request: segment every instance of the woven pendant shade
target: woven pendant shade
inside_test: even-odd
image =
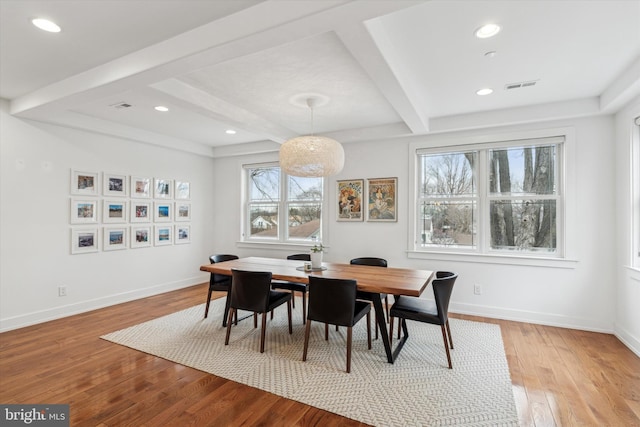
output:
[[[280,149],[279,156],[280,168],[290,175],[301,177],[323,177],[337,174],[341,171],[344,165],[344,150],[340,143],[330,138],[319,136],[310,135],[296,137],[285,142]]]

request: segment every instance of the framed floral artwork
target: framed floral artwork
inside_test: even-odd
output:
[[[151,178],[146,177],[134,176],[130,176],[130,190],[131,198],[151,198],[151,190],[152,192],[151,183]]]
[[[151,220],[153,213],[152,203],[143,201],[131,200],[130,203],[130,223],[138,223],[151,222]]]
[[[71,199],[70,204],[70,224],[79,224],[98,223],[98,199]]]
[[[104,227],[103,230],[103,251],[119,250],[126,249],[128,245],[127,239],[128,235],[126,227]]]
[[[175,204],[175,221],[191,221],[191,203],[177,202]]]
[[[94,227],[92,228],[75,228],[71,229],[71,254],[78,254],[98,252],[99,244],[98,227]]]
[[[154,197],[158,199],[173,199],[173,185],[172,180],[168,179],[160,179],[156,178],[154,181]]]
[[[185,225],[179,224],[175,226],[175,237],[174,244],[187,244],[191,242],[190,225]]]
[[[374,179],[368,179],[367,186],[367,212],[367,221],[388,222],[393,222],[397,221],[397,178],[376,178]]]
[[[126,197],[128,194],[127,175],[122,175],[107,173],[103,173],[103,196],[113,196]]]
[[[360,179],[353,180],[341,180],[337,181],[337,193],[338,199],[337,204],[338,208],[337,217],[337,221],[363,221],[364,216],[363,211],[364,180]]]
[[[119,200],[103,200],[103,210],[102,223],[126,223],[128,215],[127,205],[127,201]]]
[[[173,243],[173,225],[155,225],[155,235],[154,244],[155,246],[172,245]]]
[[[154,202],[154,222],[172,222],[172,217],[173,203],[167,202]]]
[[[96,172],[84,172],[75,170],[71,170],[71,188],[70,190],[72,194],[95,196],[99,195],[99,174]]]
[[[132,226],[131,229],[130,248],[137,248],[150,247],[153,241],[152,228],[151,226]]]
[[[176,180],[175,183],[175,199],[178,200],[189,200],[190,198],[190,183],[185,181],[180,181]]]

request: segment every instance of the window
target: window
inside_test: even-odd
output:
[[[290,242],[313,242],[322,240],[322,226],[323,178],[306,178],[289,176],[283,173],[277,165],[250,165],[245,167],[247,187],[246,210],[245,240],[259,241]]]
[[[564,137],[545,138],[503,142],[443,149],[417,149],[417,193],[415,251],[454,251],[467,253],[530,254],[558,257],[562,256],[562,244],[558,230],[561,225],[562,189],[561,157]]]

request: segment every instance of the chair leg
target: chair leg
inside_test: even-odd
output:
[[[328,325],[329,324],[325,323],[325,340],[329,341],[328,340]]]
[[[402,319],[399,318],[398,327],[397,338],[400,339],[401,337],[401,333]]]
[[[389,329],[389,340],[390,346],[392,345],[393,335],[394,317],[390,317],[389,320],[390,324]]]
[[[449,369],[452,369],[452,365],[450,353],[446,334],[446,329],[445,325],[441,325],[442,334],[443,336],[444,346],[446,351],[446,355],[447,355]]]
[[[292,307],[295,308],[295,291],[291,290]]]
[[[253,314],[254,326],[254,328],[257,328],[257,314],[255,311]]]
[[[273,320],[274,316],[274,310],[271,310],[271,320]]]
[[[302,299],[303,307],[302,305],[303,319],[303,324],[306,324],[306,305],[307,307],[306,298],[306,292],[303,292],[302,295]]]
[[[262,313],[262,326],[260,344],[260,352],[264,354],[265,341],[266,329],[267,313],[265,312],[266,313]]]
[[[446,325],[446,326],[448,334],[450,346],[451,349],[455,348],[454,347],[453,345],[451,332],[448,319],[447,318]]]
[[[226,332],[225,345],[228,345],[230,336],[231,325],[232,323],[232,318],[236,309],[232,308],[229,310],[228,320],[226,323]]]
[[[385,309],[387,318],[386,319],[388,324],[389,322],[390,312],[388,300],[388,296],[385,295],[385,299],[384,297],[385,303]]]
[[[367,327],[367,333],[368,349],[371,350],[372,346],[371,334],[370,327],[370,313],[369,311],[366,315]]]
[[[290,299],[288,302],[287,300],[288,318],[289,334],[292,334],[292,303]]]
[[[209,289],[208,294],[205,310],[204,318],[206,319],[208,315],[209,308],[211,299],[212,291],[213,290]],[[227,325],[222,325],[225,326]],[[225,314],[226,316],[226,313]]]
[[[346,365],[346,372],[350,374],[351,366],[351,357],[352,335],[352,328],[350,325],[347,329],[347,344]]]
[[[305,331],[305,335],[303,351],[303,361],[306,361],[307,357],[307,353],[309,340],[311,324],[311,320],[309,320],[306,325]]]
[[[230,310],[230,296],[231,295],[227,294],[225,304],[225,309],[223,317],[222,326],[225,327],[227,326],[227,320],[228,314]]]

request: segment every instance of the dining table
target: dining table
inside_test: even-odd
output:
[[[369,295],[375,311],[381,338],[383,342],[387,361],[393,364],[409,336],[405,321],[403,323],[403,335],[397,342],[394,350],[392,348],[381,298],[381,294],[400,295],[419,297],[428,285],[434,276],[434,271],[415,269],[371,266],[326,262],[322,262],[322,267],[311,271],[305,270],[305,261],[270,258],[266,257],[247,257],[211,264],[207,264],[200,267],[201,271],[231,276],[233,269],[248,271],[271,271],[273,279],[309,284],[309,275],[335,279],[347,279],[356,280],[358,291]]]

